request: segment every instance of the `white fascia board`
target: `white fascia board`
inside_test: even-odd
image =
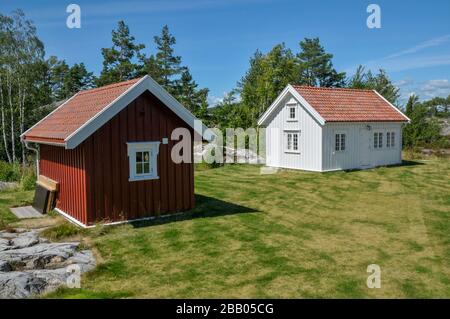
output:
[[[138,97],[147,90],[151,92],[154,95],[185,122],[195,130],[197,129],[194,124],[197,118],[184,107],[161,86],[150,77],[151,76],[146,75],[123,93],[92,118],[65,139],[66,149],[74,149],[97,130],[111,119]],[[204,125],[202,125],[202,131],[197,133],[202,134],[208,128]]]
[[[289,92],[306,110],[319,124],[324,125],[326,121],[297,91],[296,89],[289,84],[280,94],[264,114],[260,118],[258,121],[258,125],[264,125],[271,114],[277,108],[279,104]]]
[[[409,123],[411,122],[410,118],[406,116],[403,112],[396,107],[383,96],[375,90],[372,91],[374,92],[380,97],[395,110],[403,116],[407,121]]]

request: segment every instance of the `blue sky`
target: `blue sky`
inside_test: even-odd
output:
[[[96,1],[92,0],[50,1],[1,0],[0,12],[6,14],[19,7],[36,23],[39,35],[45,44],[47,55],[55,55],[69,63],[84,62],[88,68],[98,75],[102,66],[101,47],[111,47],[111,30],[115,28],[118,20],[125,20],[137,41],[146,45],[145,53],[154,52],[153,36],[159,33],[163,25],[167,24],[177,40],[176,53],[182,56],[184,64],[188,66],[199,85],[210,89],[211,102],[216,102],[228,91],[234,88],[247,69],[250,56],[258,49],[267,52],[277,43],[285,42],[294,52],[298,52],[298,42],[305,37],[319,37],[326,50],[334,55],[334,65],[340,71],[347,71],[350,75],[359,63],[373,69],[384,68],[399,87],[404,98],[414,91],[423,98],[450,95],[450,0],[421,1],[337,0],[296,1],[284,0],[164,0]],[[66,8],[71,2],[81,6],[81,29],[70,29],[66,27]],[[366,8],[373,2],[381,7],[381,29],[369,29],[366,24],[367,16]]]

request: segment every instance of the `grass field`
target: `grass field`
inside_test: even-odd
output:
[[[95,249],[100,263],[97,269],[83,277],[81,290],[62,289],[48,296],[74,298],[131,297],[184,298],[261,297],[290,298],[321,297],[367,298],[374,297],[400,298],[423,297],[450,297],[450,160],[434,160],[419,162],[410,162],[403,166],[350,172],[314,173],[295,171],[282,171],[274,175],[260,175],[259,167],[251,165],[235,165],[196,172],[197,208],[185,216],[169,222],[103,227],[81,232],[68,226],[56,226],[55,233],[83,239],[84,244]],[[368,289],[366,284],[368,264],[378,264],[381,268],[381,289]],[[11,193],[0,193],[0,218],[7,216],[5,205],[11,201]]]

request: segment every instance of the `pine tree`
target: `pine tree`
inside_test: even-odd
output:
[[[112,38],[113,46],[110,48],[102,48],[103,62],[103,69],[97,81],[97,85],[100,86],[111,83],[118,82],[134,78],[138,74],[139,66],[134,62],[140,57],[140,51],[146,47],[142,44],[134,44],[135,38],[130,33],[129,28],[124,21],[119,21],[117,29],[112,31]]]
[[[306,38],[300,42],[301,52],[297,56],[299,63],[298,83],[311,86],[332,87],[343,87],[345,84],[345,72],[339,73],[334,69],[332,62],[333,55],[325,52],[325,51],[318,38],[310,39]]]
[[[414,108],[417,104],[419,100],[419,97],[414,94],[411,94],[409,98],[406,105],[405,113],[408,117],[412,116],[414,109]]]
[[[150,57],[147,63],[147,68],[149,73],[154,79],[171,93],[176,92],[176,88],[178,83],[177,75],[179,77],[182,71],[181,62],[181,57],[174,55],[174,51],[173,47],[176,43],[176,40],[174,36],[170,34],[168,26],[166,24],[163,28],[160,36],[155,36],[154,39],[157,47],[157,51],[156,55]]]

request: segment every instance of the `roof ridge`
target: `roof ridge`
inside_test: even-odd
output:
[[[297,88],[301,88],[319,90],[332,90],[351,91],[355,91],[359,92],[363,91],[372,92],[375,90],[371,89],[366,89],[348,88],[329,87],[318,87],[303,85],[292,85],[292,87]]]
[[[138,82],[138,81],[143,78],[142,77],[131,79],[125,81],[108,84],[100,87],[89,89],[79,91],[78,94],[84,94],[93,93],[118,87],[122,86],[127,85]]]

